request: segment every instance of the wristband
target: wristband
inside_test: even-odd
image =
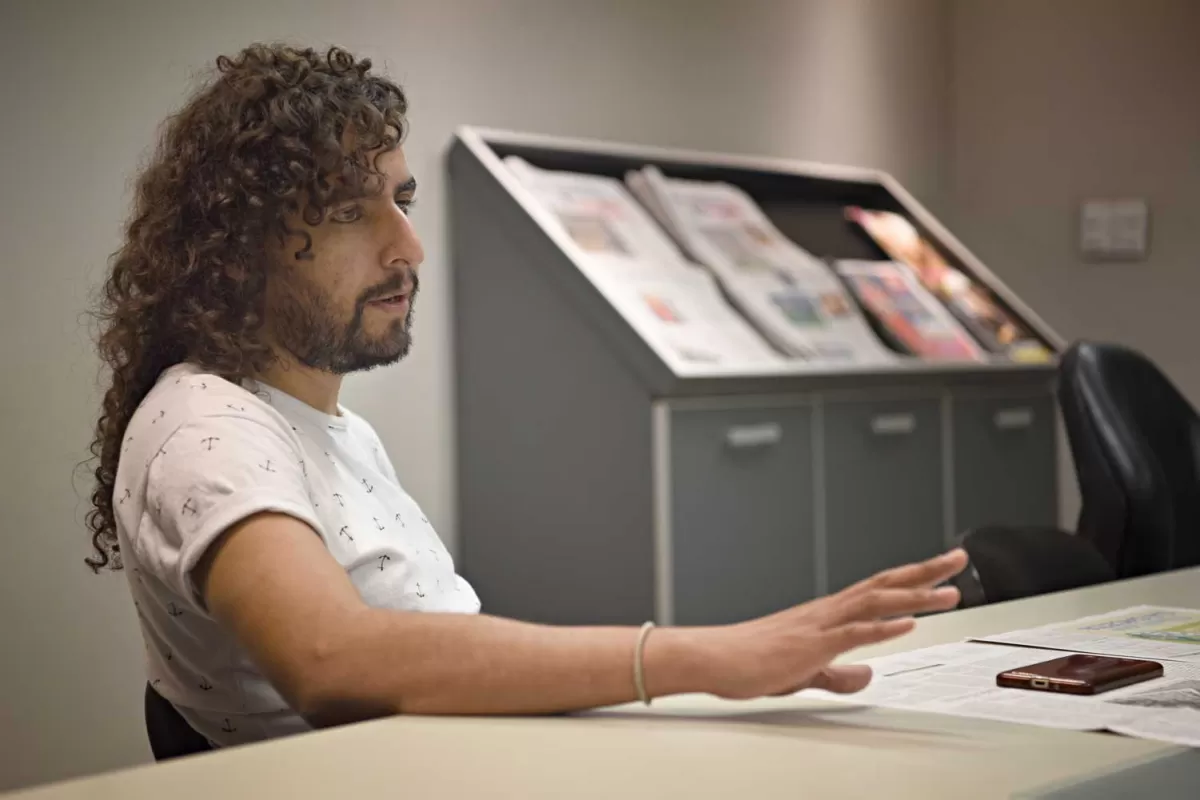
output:
[[[651,704],[651,699],[647,693],[645,685],[644,666],[644,650],[646,641],[650,632],[655,626],[654,621],[647,621],[641,627],[635,648],[634,659],[634,674],[635,686],[639,700],[647,706]]]

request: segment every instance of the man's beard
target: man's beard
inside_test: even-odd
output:
[[[278,344],[306,366],[340,375],[392,364],[406,356],[412,344],[411,327],[419,280],[415,271],[408,271],[363,292],[356,301],[354,313],[348,323],[341,323],[329,297],[323,291],[302,277],[291,275],[275,305],[269,312],[273,331]],[[363,315],[369,302],[404,291],[407,286],[412,286],[408,296],[408,309],[404,318],[392,320],[383,334],[371,338],[363,328]]]

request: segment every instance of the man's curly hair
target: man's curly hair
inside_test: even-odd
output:
[[[300,237],[296,258],[311,258],[311,241],[303,231],[288,228],[287,220],[297,215],[310,225],[320,224],[326,208],[342,195],[377,190],[383,183],[376,161],[379,154],[394,149],[403,139],[407,101],[400,86],[370,73],[371,62],[334,47],[325,53],[288,46],[255,44],[235,56],[217,58],[215,74],[166,125],[153,158],[141,174],[123,244],[113,256],[95,314],[100,324],[99,353],[110,380],[91,447],[96,483],[87,520],[95,553],[85,560],[93,570],[122,568],[112,501],[124,433],[136,409],[166,368],[187,360],[235,381],[258,374],[274,359],[263,335],[268,243],[284,244],[290,236]]]

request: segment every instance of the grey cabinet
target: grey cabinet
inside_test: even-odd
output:
[[[933,556],[944,548],[945,528],[941,402],[936,398],[833,402],[824,406],[824,481],[828,591],[835,591],[884,568]]]
[[[1057,525],[1057,471],[1055,442],[1056,412],[1053,395],[1046,393],[1038,395],[957,396],[952,403],[954,514],[954,532],[987,525]]]
[[[713,624],[747,619],[792,605],[815,596],[813,488],[812,413],[808,407],[677,410],[670,412],[670,489],[672,574],[674,621],[680,624]]]

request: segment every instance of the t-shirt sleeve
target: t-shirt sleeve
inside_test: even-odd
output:
[[[310,496],[303,450],[280,422],[255,416],[211,415],[188,421],[169,437],[148,467],[146,493],[146,511],[152,524],[140,526],[137,544],[145,567],[199,612],[207,613],[199,592],[191,574],[209,547],[226,530],[255,513],[274,512],[290,515],[308,524],[324,539]]]

